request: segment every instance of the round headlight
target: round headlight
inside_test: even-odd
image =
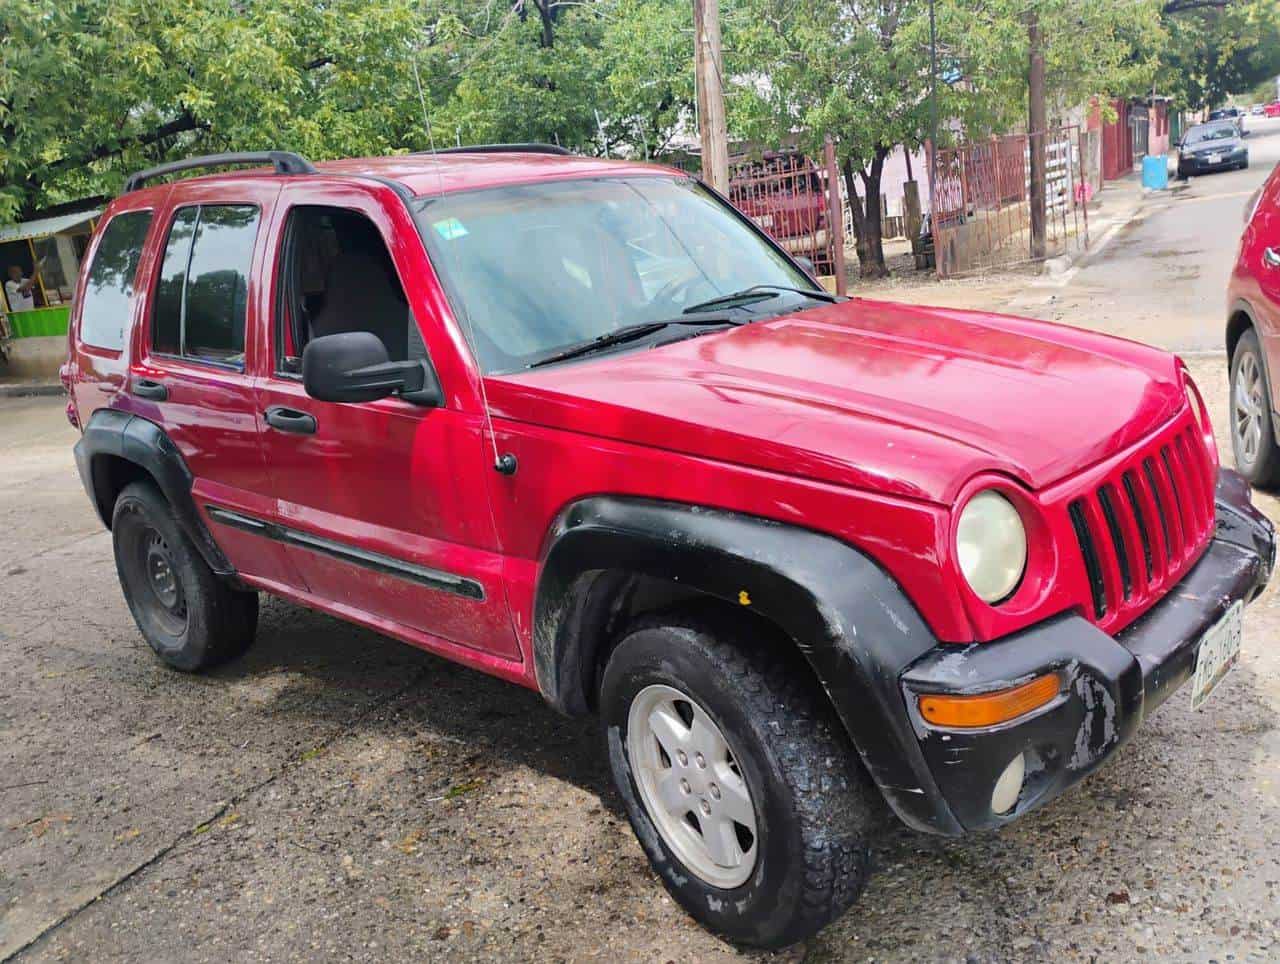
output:
[[[959,565],[965,578],[975,593],[986,602],[995,603],[1005,599],[1015,590],[1023,575],[1027,558],[1027,540],[1024,526],[1018,512],[1008,499],[991,489],[980,491],[970,499],[960,514],[956,538]]]

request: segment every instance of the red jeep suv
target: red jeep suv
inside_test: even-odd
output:
[[[698,920],[744,945],[781,946],[812,934],[855,901],[869,873],[869,840],[884,802],[912,829],[950,836],[1002,825],[1053,799],[1113,756],[1152,711],[1187,681],[1198,706],[1237,658],[1243,609],[1272,572],[1275,537],[1240,476],[1219,468],[1205,406],[1178,358],[1148,347],[1027,319],[833,298],[725,200],[682,172],[524,144],[314,165],[291,152],[209,156],[137,173],[102,217],[79,285],[65,370],[83,484],[112,535],[119,579],[140,631],[163,661],[190,672],[236,657],[253,640],[261,591],[333,614],[540,692],[557,711],[602,717],[605,754],[638,839],[671,894]],[[247,164],[262,168],[162,182],[176,171]]]

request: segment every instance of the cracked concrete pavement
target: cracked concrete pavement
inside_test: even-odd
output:
[[[725,960],[745,956],[685,918],[650,873],[611,790],[595,721],[564,721],[531,694],[341,622],[277,601],[265,601],[257,644],[245,657],[205,677],[163,669],[140,638],[120,597],[109,542],[79,485],[59,398],[0,400],[0,959],[133,961],[501,959]],[[1203,712],[1192,713],[1185,691],[1161,708],[1112,764],[1058,801],[1003,831],[957,841],[930,838],[893,826],[875,841],[876,875],[859,905],[811,943],[773,957],[785,960],[1273,960],[1280,957],[1280,729],[1280,609],[1272,589],[1247,611],[1244,657]],[[973,282],[983,302],[1195,351],[1189,362],[1226,440],[1226,359],[1210,352],[1223,318],[1220,286],[1234,251],[1242,189],[1262,179],[1262,156],[1280,145],[1280,134],[1258,133],[1253,171],[1194,182],[1187,200],[1162,200],[1063,287],[1019,277]],[[1280,522],[1280,501],[1259,493],[1257,503]]]

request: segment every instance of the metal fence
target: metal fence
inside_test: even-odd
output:
[[[1030,143],[1026,133],[971,142],[937,153],[934,166],[931,224],[938,277],[948,277],[1032,261],[1030,186]],[[1086,178],[1082,169],[1082,139],[1077,127],[1054,128],[1046,133],[1046,258],[1086,249],[1088,241]]]
[[[833,149],[829,144],[822,164],[797,151],[766,152],[761,158],[745,160],[731,165],[728,197],[733,204],[790,254],[809,259],[818,275],[834,275],[838,292],[843,294],[845,285],[843,219],[840,214],[841,202]]]

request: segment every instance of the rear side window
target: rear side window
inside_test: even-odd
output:
[[[174,217],[166,244],[152,319],[152,345],[156,353],[243,367],[248,276],[259,219],[258,207],[251,205],[212,205],[181,208]]]
[[[114,216],[108,223],[100,241],[87,277],[80,323],[80,340],[89,345],[115,351],[123,349],[126,328],[129,322],[135,279],[144,241],[152,218],[151,211],[133,211]]]

